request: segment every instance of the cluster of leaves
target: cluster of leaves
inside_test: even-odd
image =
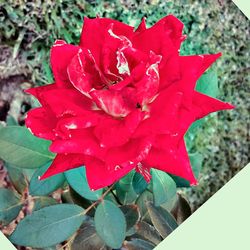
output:
[[[4,160],[11,181],[16,191],[0,188],[0,222],[5,226],[15,219],[24,206],[32,199],[34,204],[31,214],[27,215],[17,226],[15,230],[9,238],[14,244],[40,248],[50,247],[68,240],[66,244],[70,245],[72,249],[78,249],[84,245],[86,249],[111,249],[119,249],[122,245],[124,249],[151,249],[170,233],[184,220],[191,214],[191,210],[186,200],[177,193],[177,188],[189,187],[189,183],[180,177],[169,175],[159,170],[151,169],[152,181],[148,185],[139,173],[132,171],[113,186],[95,191],[91,191],[88,186],[84,167],[77,168],[54,176],[42,181],[38,179],[49,167],[54,156],[48,149],[50,142],[33,136],[25,127],[13,126],[14,121],[9,119],[9,125],[0,128],[0,157]],[[200,79],[196,87],[198,91],[214,96],[217,91],[217,78],[214,71],[208,71]],[[196,152],[189,155],[194,173],[198,179],[202,161],[202,155]],[[186,136],[186,144],[191,146],[193,133],[204,120],[198,120],[190,129]],[[61,196],[57,201],[51,194],[59,188]]]

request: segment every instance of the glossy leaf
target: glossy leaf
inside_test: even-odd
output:
[[[88,220],[83,222],[83,223],[78,231],[78,232],[71,246],[71,250],[78,250],[82,249],[87,250],[98,250],[100,249],[105,250],[109,249],[105,244],[103,240],[97,235],[93,221],[90,219]]]
[[[135,171],[133,170],[131,171],[121,179],[119,180],[118,185],[119,188],[124,191],[129,191],[131,189],[131,185],[133,178],[135,174]]]
[[[102,239],[108,246],[117,249],[115,248],[120,248],[125,238],[126,234],[126,222],[125,217],[122,211],[115,205],[112,202],[105,200],[99,204],[96,210],[95,217],[94,216],[95,227],[98,234]]]
[[[175,196],[176,192],[176,185],[174,181],[168,174],[164,172],[159,170],[153,169],[152,172],[153,189],[154,203],[156,206],[160,206],[161,204],[166,202],[170,200]]]
[[[42,196],[37,198],[36,197],[33,209],[33,211],[39,210],[45,207],[55,205],[57,204],[57,201],[54,199],[50,197]]]
[[[6,122],[7,126],[18,126],[18,123],[13,116],[9,115],[8,115],[6,119]]]
[[[139,221],[136,225],[136,233],[141,236],[145,239],[146,239],[157,245],[163,240],[155,228],[149,224],[143,221]]]
[[[151,223],[151,221],[146,204],[149,201],[153,201],[153,195],[150,191],[146,190],[138,197],[137,201],[136,199],[136,204],[138,205],[141,217],[141,220],[143,220],[149,223]]]
[[[116,185],[116,192],[118,196],[120,201],[124,204],[130,204],[134,202],[137,198],[138,196],[134,190],[132,184],[132,178],[129,180],[131,180],[129,184],[128,182],[126,185],[126,190],[120,186],[120,183],[117,184],[119,185]]]
[[[124,205],[120,207],[120,208],[124,214],[126,221],[126,226],[127,224],[126,231],[130,230],[134,225],[135,225],[139,218],[139,210],[137,205],[131,204],[133,205]]]
[[[148,210],[153,224],[156,229],[160,234],[163,238],[167,237],[172,231],[178,227],[178,225],[174,217],[166,210],[160,207],[157,207],[152,204],[154,203],[148,202],[147,205]]]
[[[22,208],[23,205],[21,201],[20,202],[20,197],[19,197],[12,191],[8,189],[2,188],[0,188],[0,224],[5,225],[7,225],[16,218]]]
[[[34,196],[42,196],[47,195],[53,192],[62,186],[65,181],[65,179],[64,174],[58,174],[46,179],[42,180],[39,179],[45,172],[51,164],[52,163],[47,163],[47,164],[43,166],[36,170],[31,179],[29,189],[29,193]]]
[[[125,241],[123,245],[123,248],[121,249],[128,250],[153,250],[155,247],[155,245],[150,242],[140,239],[133,239],[129,241]]]
[[[199,175],[202,167],[203,155],[197,152],[194,153],[191,153],[190,152],[189,157],[193,171],[196,178],[199,179]]]
[[[171,211],[171,212],[174,216],[179,224],[180,224],[188,218],[192,213],[191,208],[189,204],[185,198],[178,194],[178,198],[174,207]]]
[[[31,134],[27,128],[19,126],[11,126],[0,129],[0,147],[1,149],[0,154],[0,158],[9,163],[17,167],[26,168],[35,168],[39,167],[52,160],[54,156],[48,149],[50,142],[36,137]]]
[[[208,70],[201,76],[197,82],[196,88],[195,88],[197,91],[210,96],[213,97],[214,97],[218,96],[219,92],[218,84],[218,80],[217,73],[213,70]]]
[[[92,206],[92,201],[89,200],[81,196],[75,191],[74,190],[74,189],[70,187],[69,189],[69,193],[70,197],[68,197],[73,203],[78,205],[79,206],[80,206],[85,209],[87,209],[91,204]],[[88,211],[87,215],[88,215],[93,217],[94,216],[96,205],[94,208]]]
[[[80,207],[76,205],[66,204],[60,204],[46,207],[34,212],[30,215],[26,216],[17,226],[15,230],[11,235],[9,239],[12,243],[23,246],[27,246],[39,248],[43,248],[53,246],[64,241],[70,237],[80,226],[85,218],[82,214],[84,210]]]
[[[98,200],[102,194],[103,190],[101,189],[100,189],[96,191],[91,191],[88,184],[86,177],[86,172],[84,167],[79,167],[65,172],[65,176],[69,184],[78,194],[87,199],[92,200]]]
[[[11,165],[6,163],[5,166],[8,172],[8,175],[10,180],[12,184],[18,192],[18,193],[22,194],[27,187],[28,186],[27,179],[22,169],[16,168]]]
[[[132,184],[134,189],[137,194],[140,194],[141,193],[147,188],[148,184],[145,180],[143,176],[139,173],[135,172],[134,176],[133,177]]]

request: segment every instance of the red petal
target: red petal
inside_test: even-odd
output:
[[[113,30],[113,24],[111,24],[108,28],[104,38],[102,52],[102,63],[103,61],[102,67],[105,74],[111,81],[118,81],[122,80],[124,75],[129,75],[130,73],[128,62],[124,54],[124,50],[127,48],[131,48],[133,46],[132,45],[129,39],[123,35],[117,35]]]
[[[159,85],[159,77],[158,64],[160,63],[161,57],[158,56],[158,58],[152,51],[150,54],[151,60],[154,60],[151,65],[147,68],[144,76],[140,81],[135,83],[136,90],[137,92],[136,94],[138,102],[143,106],[145,104],[149,102],[154,98],[158,91]]]
[[[43,180],[54,175],[64,172],[71,169],[79,167],[83,165],[84,165],[84,155],[78,154],[66,154],[68,155],[62,154],[58,154],[53,161],[51,165],[48,169],[43,175],[40,179],[41,180]]]
[[[119,120],[108,117],[96,126],[94,131],[96,136],[99,140],[101,145],[104,147],[113,147],[120,146],[128,142],[132,134],[135,130],[140,122],[143,118],[144,114],[139,110],[136,110],[132,112],[122,120]]]
[[[105,162],[106,162],[108,166],[113,166],[120,165],[126,163],[136,164],[141,161],[146,157],[150,150],[152,144],[152,140],[149,138],[145,138],[141,139],[132,139],[127,143],[124,145],[119,147],[115,147],[108,150],[105,159],[106,157]]]
[[[68,74],[70,81],[76,89],[77,89],[82,93],[87,96],[89,96],[89,91],[93,88],[99,88],[103,87],[104,81],[101,77],[101,73],[97,66],[95,61],[92,55],[89,51],[83,50],[79,50],[79,51],[73,58],[68,66]]]
[[[40,86],[38,87],[32,88],[25,90],[25,92],[32,95],[37,98],[42,105],[44,105],[43,97],[42,99],[41,97],[44,92],[50,91],[48,90],[53,90],[57,89],[57,85],[55,84],[49,84],[47,85]]]
[[[58,122],[56,126],[56,129],[57,133],[61,133],[65,135],[67,139],[71,135],[71,130],[82,129],[87,128],[95,126],[101,121],[102,117],[102,115],[97,111],[90,111],[89,113],[87,110],[84,116],[81,116],[61,118]]]
[[[150,165],[150,166],[168,173],[173,174],[188,180],[192,186],[193,185],[197,183],[197,182],[192,171],[192,170],[188,156],[185,146],[184,140],[183,139],[176,151],[172,150],[161,150],[154,148],[152,148],[149,154],[145,160],[144,160],[146,164]]]
[[[93,102],[88,98],[83,95],[79,92],[74,89],[54,89],[56,90],[52,90],[46,91],[41,93],[40,97],[46,105],[48,105],[54,114],[58,117],[68,114],[73,115],[84,115],[86,111],[92,110]]]
[[[143,17],[140,24],[139,25],[135,32],[135,33],[139,33],[144,31],[145,29],[146,31],[146,19],[147,18]]]
[[[133,27],[130,26],[115,20],[107,18],[99,18],[90,19],[85,17],[84,19],[84,23],[81,35],[80,41],[80,45],[81,47],[89,49],[93,54],[98,66],[100,66],[102,60],[101,57],[101,52],[103,45],[103,41],[108,28],[112,23],[113,25],[113,32],[118,35],[122,35],[128,37],[128,38],[132,35],[133,31]]]
[[[184,39],[184,37],[182,34],[183,24],[175,16],[170,15],[163,18],[150,28],[143,31],[144,32],[136,33],[132,40],[134,47],[148,54],[151,50],[157,54],[163,55],[164,64],[168,57],[174,53],[178,53],[179,48],[181,43]]]
[[[222,110],[232,109],[235,107],[229,103],[226,103],[214,98],[208,96],[203,94],[196,91],[195,90],[193,97],[193,99],[194,111],[196,115],[196,119],[199,119],[213,112],[219,111]]]
[[[128,166],[121,167],[117,167],[113,169],[109,169],[106,167],[104,162],[93,157],[86,157],[85,163],[86,165],[86,174],[88,182],[90,189],[96,190],[102,188],[107,187],[105,186],[111,185],[115,182],[120,179],[133,169],[133,166],[128,165]]]
[[[179,136],[180,136],[184,135],[191,124],[195,121],[213,112],[215,112],[221,110],[233,109],[235,107],[229,103],[225,103],[221,101],[211,97],[205,95],[196,91],[194,91],[192,103],[192,106],[188,108],[184,106],[181,109],[179,115],[179,132],[178,130]]]
[[[71,60],[77,53],[79,51],[79,47],[70,44],[66,44],[66,42],[61,40],[57,40],[54,44],[51,50],[51,65],[56,84],[59,86],[66,87],[70,87],[70,83],[68,77],[67,71],[67,67]]]
[[[178,123],[179,110],[181,106],[183,93],[177,92],[174,86],[167,89],[161,92],[160,92],[159,96],[155,99],[149,107],[150,112],[149,113],[149,118],[141,122],[136,131],[133,135],[133,137],[138,137],[145,136],[151,134],[174,134],[178,131],[178,127],[179,121]]]
[[[149,183],[151,179],[150,168],[147,164],[139,162],[136,167],[135,170],[142,175],[147,183]]]
[[[67,139],[61,139],[56,140],[51,144],[50,149],[52,152],[59,153],[76,153],[94,156],[101,158],[103,157],[105,153],[105,149],[101,148],[98,141],[96,139],[93,134],[92,129],[84,129],[80,130],[72,130],[71,133],[71,137]]]
[[[115,117],[124,117],[128,115],[130,113],[131,109],[126,102],[125,98],[122,95],[120,91],[110,90],[94,90],[90,92],[90,95],[97,105],[100,108],[108,114]]]
[[[36,108],[29,111],[25,120],[25,123],[26,127],[30,128],[33,134],[39,137],[50,140],[54,140],[55,139],[55,135],[53,131],[56,125],[57,119],[47,110],[41,107],[37,108]]]

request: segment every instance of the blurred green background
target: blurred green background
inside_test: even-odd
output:
[[[249,119],[250,101],[250,90],[249,77],[250,65],[249,58],[250,38],[249,21],[234,4],[231,0],[203,0],[199,1],[185,0],[174,1],[152,0],[143,1],[121,0],[105,1],[93,0],[85,1],[75,0],[53,1],[37,1],[9,0],[0,2],[0,120],[3,122],[23,124],[24,113],[34,104],[30,97],[23,94],[23,89],[30,87],[53,82],[49,61],[50,48],[56,39],[63,39],[70,43],[78,44],[84,16],[93,17],[97,15],[116,19],[134,26],[138,25],[142,17],[146,16],[148,27],[163,17],[171,13],[175,15],[185,23],[184,33],[189,36],[182,46],[181,51],[182,55],[223,52],[223,56],[217,61],[214,67],[218,73],[219,93],[219,99],[230,102],[237,107],[232,111],[225,111],[214,114],[205,119],[202,126],[194,129],[196,135],[189,136],[189,152],[200,152],[203,156],[203,167],[200,178],[199,186],[183,190],[195,210],[230,179],[244,166],[249,162],[249,138],[250,124]],[[2,186],[8,186],[8,177],[0,173]]]

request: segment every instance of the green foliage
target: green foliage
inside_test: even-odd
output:
[[[159,206],[164,203],[172,199],[176,194],[176,184],[172,178],[167,174],[166,173],[159,170],[153,169],[152,172],[153,192],[154,200],[154,204],[157,206]]]
[[[139,250],[137,249],[144,250],[151,250],[155,248],[155,245],[147,241],[137,238],[133,238],[132,240],[126,241],[125,240],[124,245],[122,249],[127,250]]]
[[[98,234],[107,245],[113,248],[119,248],[121,247],[126,235],[126,222],[125,217],[122,211],[110,201],[104,200],[97,207],[94,219],[95,223],[95,227]],[[111,225],[113,226],[108,226]]]
[[[29,191],[30,195],[35,196],[42,196],[47,195],[53,192],[62,186],[65,181],[65,179],[64,174],[58,174],[44,180],[41,180],[39,179],[45,172],[49,167],[51,164],[51,162],[50,162],[36,170],[32,177],[30,181]]]
[[[166,210],[160,207],[155,207],[152,202],[147,202],[147,206],[151,220],[156,229],[163,238],[167,237],[172,231],[178,227],[178,225],[174,217]]]
[[[138,194],[142,193],[147,187],[148,185],[148,183],[147,183],[142,175],[136,172],[133,177],[132,183],[134,191]]]
[[[20,197],[12,191],[8,189],[0,188],[0,224],[5,225],[7,225],[16,218],[22,208],[23,204],[21,200],[20,202]]]
[[[49,206],[58,204],[56,203],[58,202],[54,199],[50,197],[44,196],[39,197],[35,198],[35,203],[33,209],[33,211],[39,210],[43,208]]]
[[[82,249],[86,250],[101,249],[105,250],[109,249],[105,244],[103,240],[99,237],[96,231],[93,220],[91,219],[87,219],[89,220],[84,221],[79,230],[77,235],[74,240],[71,247],[72,250],[77,250]]]
[[[178,224],[180,224],[184,221],[190,216],[192,212],[189,204],[185,198],[178,194],[178,198],[176,202],[174,207],[172,208],[171,212],[176,219]]]
[[[132,204],[130,205],[124,205],[120,207],[121,210],[124,214],[126,222],[126,231],[128,232],[136,223],[139,219],[139,210],[137,205]]]
[[[0,156],[1,158],[8,163],[12,164],[17,167],[24,168],[36,168],[41,166],[49,161],[54,158],[53,154],[48,151],[48,148],[51,142],[41,139],[37,138],[30,133],[27,128],[18,126],[11,126],[0,129],[0,149],[1,147]]]
[[[27,179],[22,169],[13,167],[12,165],[6,163],[5,166],[7,170],[8,174],[9,177],[12,184],[15,188],[18,193],[22,194],[28,186]]]
[[[136,233],[145,239],[146,239],[155,244],[156,245],[157,245],[161,242],[162,238],[161,237],[155,228],[155,227],[150,224],[145,222],[146,221],[139,221],[136,225]]]
[[[12,243],[17,244],[23,246],[29,246],[39,248],[43,248],[52,246],[57,244],[63,241],[68,239],[81,225],[84,219],[83,210],[82,208],[76,205],[64,204],[60,204],[46,207],[34,212],[30,215],[26,216],[18,225],[14,231],[9,238]]]
[[[102,189],[100,189],[96,191],[91,191],[88,185],[88,183],[86,177],[86,172],[84,167],[80,167],[80,168],[73,169],[66,172],[65,173],[66,178],[68,183],[78,194],[87,199],[91,200],[95,200],[99,199],[102,193]]]
[[[196,85],[196,88],[195,88],[197,91],[212,97],[217,97],[219,93],[218,83],[218,79],[217,74],[215,71],[216,70],[208,70],[201,76]]]

